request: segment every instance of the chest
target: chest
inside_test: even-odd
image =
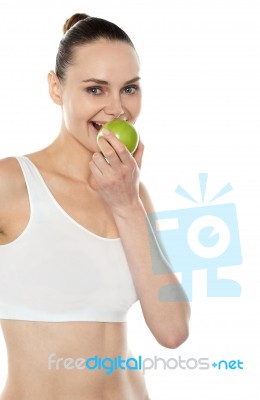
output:
[[[62,209],[66,214],[84,228],[99,236],[107,238],[115,238],[120,236],[112,214],[103,199],[97,191],[91,191],[82,183],[71,181],[61,177],[57,177],[46,174],[43,177],[47,190],[52,198],[55,206]],[[0,244],[4,244],[9,243],[16,239],[25,229],[28,224],[31,215],[29,195],[25,184],[22,188],[8,205],[5,219],[4,230],[0,237]]]
[[[110,238],[114,238],[120,236],[112,214],[108,206],[97,191],[91,191],[82,184],[70,182],[69,183],[59,184],[50,182],[48,187],[55,202],[60,207],[74,220],[83,227],[99,236]]]

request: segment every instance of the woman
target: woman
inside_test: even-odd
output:
[[[49,73],[48,78],[50,97],[62,110],[61,128],[57,138],[48,147],[25,156],[0,159],[0,318],[8,353],[8,378],[0,400],[109,400],[147,400],[149,396],[140,369],[116,367],[112,373],[105,373],[105,366],[97,368],[97,359],[131,358],[126,336],[126,313],[133,303],[139,299],[146,323],[156,339],[164,347],[175,348],[188,338],[189,303],[174,274],[168,268],[167,273],[154,274],[151,254],[156,254],[156,262],[167,268],[147,219],[148,214],[154,211],[146,188],[139,180],[144,145],[141,140],[133,156],[109,130],[97,143],[97,133],[103,124],[116,118],[134,123],[140,111],[141,97],[138,56],[130,39],[122,30],[111,22],[81,14],[76,14],[66,21],[56,60],[56,70]],[[158,297],[161,288],[171,288],[166,299]]]

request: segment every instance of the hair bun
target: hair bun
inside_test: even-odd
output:
[[[81,20],[83,20],[89,17],[87,14],[83,13],[77,13],[68,18],[64,24],[63,28],[63,32],[64,34],[74,25]]]

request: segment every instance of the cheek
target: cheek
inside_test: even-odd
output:
[[[82,121],[86,119],[86,115],[84,114],[83,107],[80,107],[80,102],[79,104],[71,99],[64,104],[62,109],[63,117],[64,122],[68,130],[72,132],[73,131],[79,127]]]
[[[141,95],[139,95],[131,98],[127,98],[125,102],[125,106],[132,115],[136,117],[138,116],[141,110]]]
[[[134,112],[136,116],[138,116],[141,110],[141,96],[138,96],[135,102],[134,103]]]
[[[64,105],[63,110],[64,108],[64,113],[66,116],[66,118],[72,120],[84,117],[86,114],[86,106],[84,103],[83,99],[82,99],[78,97],[70,97],[66,102]]]

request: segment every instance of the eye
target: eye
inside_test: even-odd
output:
[[[136,85],[131,85],[133,86],[128,86],[123,89],[123,91],[127,94],[135,94],[139,89],[140,88]]]
[[[86,89],[87,92],[93,95],[100,95],[102,91],[103,90],[99,87],[90,87]]]

